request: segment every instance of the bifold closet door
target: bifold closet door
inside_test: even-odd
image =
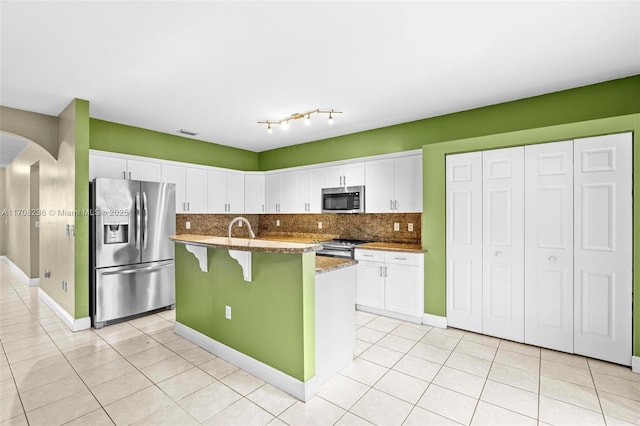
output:
[[[483,288],[482,292],[483,312],[482,327],[483,333],[520,342],[524,341],[524,147],[493,150],[483,152]]]
[[[524,337],[526,343],[567,352],[573,352],[573,219],[573,141],[567,141],[525,146],[525,332]]]
[[[574,247],[574,352],[592,357],[630,366],[632,350],[632,154],[632,134],[626,133],[574,140],[574,206],[575,211],[574,232],[575,236]]]
[[[482,329],[482,167],[482,152],[450,155],[446,157],[446,266],[447,323],[450,326],[481,333]]]

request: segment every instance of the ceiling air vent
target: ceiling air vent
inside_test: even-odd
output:
[[[194,136],[198,135],[198,133],[191,131],[183,129],[178,130],[178,134],[179,133],[190,136]]]

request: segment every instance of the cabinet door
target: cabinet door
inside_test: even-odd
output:
[[[394,181],[395,207],[398,212],[422,212],[422,155],[413,155],[415,156],[400,157],[395,159],[394,176]]]
[[[524,164],[523,147],[495,150],[483,152],[483,312],[483,333],[520,342],[524,341]]]
[[[451,326],[480,333],[482,332],[482,277],[483,271],[482,256],[482,152],[460,154],[446,156],[446,307],[447,323]]]
[[[385,301],[384,263],[359,261],[357,268],[357,281],[356,302],[357,304],[374,308],[384,309]]]
[[[301,171],[287,173],[286,180],[292,179],[290,186],[293,186],[290,203],[284,201],[285,196],[283,193],[283,205],[292,209],[286,211],[293,213],[308,213],[309,183],[310,176],[307,170]]]
[[[281,174],[281,190],[279,212],[284,213],[292,213],[297,211],[296,200],[297,200],[296,193],[296,172],[286,172]],[[302,212],[302,207],[300,207],[299,212]]]
[[[120,179],[124,179],[126,176],[126,160],[121,158],[94,154],[90,154],[89,159],[89,179],[92,180],[97,177]]]
[[[309,183],[307,197],[307,201],[309,206],[308,211],[310,213],[321,213],[322,205],[322,195],[321,191],[324,186],[324,170],[317,168],[315,168],[308,171],[309,177]]]
[[[186,174],[185,167],[172,165],[163,164],[161,167],[161,172],[162,182],[174,183],[176,186],[176,213],[185,213],[187,209],[185,186],[186,184]]]
[[[343,186],[357,186],[365,184],[365,173],[364,162],[357,162],[343,165]]]
[[[162,164],[148,161],[132,160],[127,160],[127,178],[131,180],[136,180],[154,182],[161,182],[161,165]]]
[[[227,213],[227,173],[219,170],[207,170],[207,211],[210,213]]]
[[[573,175],[573,141],[562,142],[525,146],[525,325],[525,343],[532,344],[566,352],[573,352]]]
[[[227,173],[227,201],[228,207],[227,211],[234,214],[243,213],[245,209],[244,203],[245,191],[244,175],[237,173]]]
[[[394,196],[393,192],[394,184],[394,159],[386,159],[384,160],[367,161],[365,164],[366,184],[365,193],[365,209],[366,213],[386,213],[394,211]]]
[[[277,213],[279,209],[281,202],[281,190],[282,174],[277,173],[266,175],[265,183],[266,189],[266,213]]]
[[[186,170],[186,195],[187,213],[207,213],[207,170],[204,169],[187,167]]]
[[[323,167],[322,169],[324,172],[324,183],[323,187],[328,188],[339,187],[344,186],[343,183],[344,178],[343,174],[343,170],[342,166],[331,166],[327,167]]]
[[[632,345],[632,205],[632,134],[627,133],[574,140],[575,173],[574,178],[574,208],[575,212],[574,233],[575,237],[574,244],[574,349],[577,353],[625,365],[631,365]]]
[[[265,213],[265,174],[249,174],[244,176],[245,182],[245,212],[257,214],[260,213]]]
[[[418,285],[418,275],[419,268],[415,266],[409,266],[386,263],[385,270],[386,281],[385,284],[385,309],[394,312],[415,316],[422,316],[420,299]]]

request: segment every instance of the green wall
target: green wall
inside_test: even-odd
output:
[[[90,136],[89,101],[75,99],[75,131],[76,135],[75,142],[75,205],[77,210],[81,211],[89,206],[89,146]],[[89,217],[85,215],[76,215],[75,220],[75,261],[74,266],[75,272],[74,319],[89,317]]]
[[[500,133],[617,116],[640,112],[640,75],[490,106],[382,128],[258,153],[260,170],[268,170],[417,149],[427,144]],[[349,118],[345,113],[344,121]]]
[[[629,115],[547,127],[458,140],[423,146],[423,194],[424,198],[422,228],[422,246],[427,252],[425,256],[425,313],[442,316],[446,315],[445,287],[446,273],[445,254],[446,250],[445,231],[445,156],[448,154],[564,140],[606,134],[630,131],[634,132],[633,149],[633,188],[640,188],[640,173],[634,172],[640,169],[640,114]],[[633,228],[634,272],[634,337],[634,355],[640,356],[640,256],[636,255],[640,252],[640,197],[636,196],[634,200]]]
[[[313,253],[287,254],[253,252],[252,257],[253,282],[244,282],[241,268],[225,249],[208,249],[208,272],[202,272],[194,255],[188,252],[183,244],[175,244],[176,288],[176,317],[177,321],[251,357],[302,381],[310,379],[315,373],[315,257]],[[232,307],[232,320],[225,319],[225,304]]]
[[[179,136],[105,121],[91,118],[90,123],[90,148],[93,149],[190,163],[249,171],[258,170],[258,153]]]

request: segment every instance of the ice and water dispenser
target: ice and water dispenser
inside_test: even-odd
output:
[[[104,224],[104,244],[128,243],[128,223],[121,223],[119,224]]]

